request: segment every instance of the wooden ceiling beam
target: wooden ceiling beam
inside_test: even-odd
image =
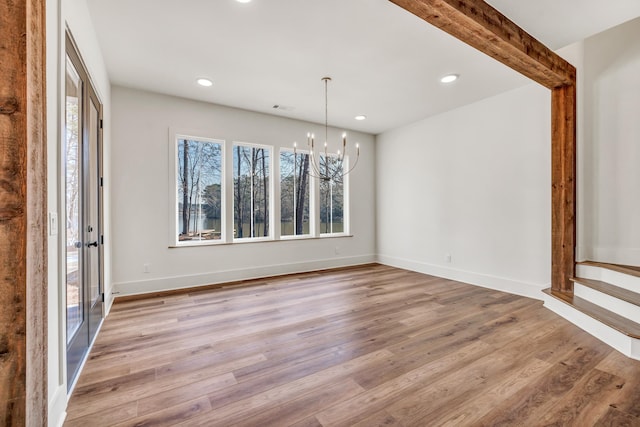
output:
[[[487,3],[481,0],[389,0],[397,5],[473,47],[546,87],[550,89],[575,84],[576,68],[570,64]]]

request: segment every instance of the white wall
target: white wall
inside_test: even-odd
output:
[[[540,289],[550,284],[550,92],[537,84],[532,84],[380,135],[377,139],[376,163],[377,179],[377,239],[379,260],[384,263],[541,299]],[[447,262],[446,255],[451,255],[451,262]]]
[[[228,281],[370,262],[375,260],[374,136],[350,131],[349,141],[361,143],[361,157],[357,168],[349,175],[351,190],[351,237],[245,243],[209,246],[170,248],[168,228],[171,216],[169,208],[169,129],[174,128],[200,136],[226,140],[229,145],[234,141],[273,145],[277,154],[279,146],[292,147],[293,141],[305,142],[308,130],[320,134],[323,129],[320,125],[115,86],[112,91],[113,135],[112,166],[113,272],[114,290],[122,295],[180,288]],[[329,142],[340,142],[340,129],[330,129]],[[150,272],[144,273],[144,264],[148,264]]]
[[[583,231],[579,237],[581,258],[598,261],[640,266],[640,42],[640,17],[585,40],[583,44],[584,65],[582,102],[584,106],[584,119],[581,124],[584,137],[581,145],[579,185],[582,197],[578,214],[582,219]]]
[[[94,86],[103,104],[106,127],[104,133],[104,160],[107,183],[105,202],[105,230],[107,237],[110,232],[110,198],[108,192],[108,177],[110,166],[110,134],[108,126],[110,119],[110,84],[91,22],[91,18],[84,0],[46,0],[47,24],[47,148],[48,170],[48,211],[58,214],[58,227],[57,234],[48,236],[48,382],[49,426],[61,426],[64,419],[67,401],[67,392],[65,358],[66,345],[65,324],[63,265],[61,236],[64,224],[60,219],[64,218],[60,189],[61,185],[61,171],[59,163],[60,143],[62,135],[64,76],[64,31],[67,26],[77,42],[80,53],[93,79]],[[111,281],[110,250],[108,244],[105,248],[105,288],[110,296]],[[107,300],[107,308],[113,301]]]

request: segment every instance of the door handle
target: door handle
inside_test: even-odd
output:
[[[98,246],[98,242],[96,241],[90,243],[89,244],[88,242],[87,247],[96,247]]]

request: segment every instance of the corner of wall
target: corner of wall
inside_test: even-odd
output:
[[[417,261],[382,255],[378,255],[378,262],[385,265],[404,269],[473,285],[539,300],[543,300],[544,295],[541,291],[547,286],[543,286],[512,279],[474,272],[450,268]]]

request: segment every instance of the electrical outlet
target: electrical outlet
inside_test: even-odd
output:
[[[150,264],[146,263],[144,264],[143,265],[144,273],[150,273]]]
[[[452,262],[452,258],[451,254],[445,254],[445,260],[447,263],[451,263]]]
[[[339,246],[335,246],[335,247],[334,251],[336,255],[340,254],[340,248]]]

